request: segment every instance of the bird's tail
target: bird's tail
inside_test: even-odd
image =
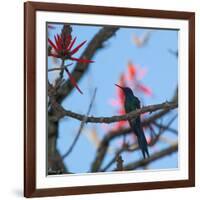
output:
[[[138,133],[140,134],[137,134],[138,144],[140,149],[141,149],[144,159],[146,158],[147,157],[145,156],[150,157],[148,150],[147,143],[144,133],[141,127],[139,132]]]

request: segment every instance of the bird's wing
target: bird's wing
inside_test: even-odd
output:
[[[139,129],[140,127],[140,116],[139,116],[137,117],[135,118],[137,119],[134,118],[130,120],[129,121],[130,126],[134,129],[136,128],[134,127],[139,125]],[[134,106],[133,108],[132,106],[132,110],[136,110],[135,109],[136,106],[136,109],[140,109],[140,101],[135,95],[134,99],[134,103],[135,104],[131,104],[131,106],[135,105]]]
[[[137,109],[140,109],[140,100],[136,97],[135,96],[136,104]]]
[[[134,96],[131,101],[125,101],[125,109],[126,113],[128,113],[137,109],[140,109],[140,100],[135,96]]]

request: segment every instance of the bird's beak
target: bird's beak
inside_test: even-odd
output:
[[[123,91],[124,88],[123,87],[116,84],[114,85],[122,89]]]

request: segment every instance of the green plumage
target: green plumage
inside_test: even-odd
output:
[[[125,109],[126,113],[128,113],[135,110],[140,108],[140,102],[138,98],[134,96],[128,95],[125,97]]]
[[[141,123],[140,116],[137,117],[130,120],[129,121],[130,126],[134,133],[137,137],[139,147],[141,150],[144,158],[146,158],[146,154],[149,158],[148,146],[147,148],[147,143]],[[125,99],[124,106],[126,113],[128,113],[132,111],[135,111],[136,109],[140,109],[140,103],[139,99],[135,96],[130,88],[126,87],[122,87],[118,85],[115,85],[122,89],[125,95]]]

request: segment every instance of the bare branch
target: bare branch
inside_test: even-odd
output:
[[[126,144],[124,145],[123,145],[121,149],[117,150],[116,155],[113,159],[111,159],[109,163],[101,170],[99,171],[103,172],[107,170],[115,161],[117,155],[119,155],[124,152],[133,152],[137,150],[139,150],[139,148],[138,144],[134,144],[130,146]],[[156,144],[160,139],[161,135],[163,135],[163,134],[167,129],[168,131],[170,126],[177,117],[177,115],[175,115],[168,123],[165,127],[160,128],[159,133],[155,135],[156,136],[152,139],[151,140],[149,144],[148,145],[148,146],[152,146]]]
[[[153,124],[159,128],[163,129],[167,129],[165,128],[169,129],[167,130],[177,135],[178,133],[178,131],[177,130],[170,127],[165,126],[167,125],[160,124],[157,122],[153,122]]]
[[[131,128],[126,128],[124,129],[120,129],[116,131],[112,131],[107,134],[106,135],[102,140],[101,144],[100,144],[95,158],[92,164],[91,171],[94,172],[99,171],[101,167],[102,163],[104,159],[110,143],[111,141],[112,140],[118,137],[126,135],[131,133],[132,132]],[[155,114],[142,122],[142,126],[146,126],[153,122],[157,119],[162,117],[170,111],[169,109],[167,110],[163,110]]]
[[[69,63],[71,64],[68,64],[63,67],[52,68],[48,69],[48,72],[57,71],[63,70],[67,67],[71,66],[73,63]]]
[[[157,152],[150,157],[146,159],[139,160],[139,161],[128,164],[129,165],[124,166],[124,170],[133,170],[146,165],[154,161],[164,157],[173,153],[177,151],[178,149],[178,143],[176,143],[167,148],[158,152]]]
[[[164,103],[158,104],[146,106],[142,108],[124,115],[107,117],[92,117],[94,116],[87,117],[87,121],[85,122],[96,123],[110,123],[127,120],[134,118],[140,115],[141,114],[148,112],[152,113],[152,112],[163,109],[173,109],[178,107],[178,103],[176,102],[166,102]],[[61,118],[65,116],[71,117],[78,120],[82,121],[85,117],[86,116],[77,113],[71,112],[73,111],[66,110],[59,105],[54,102],[54,103],[52,106],[57,108],[60,107],[58,111],[57,112],[58,118]]]

